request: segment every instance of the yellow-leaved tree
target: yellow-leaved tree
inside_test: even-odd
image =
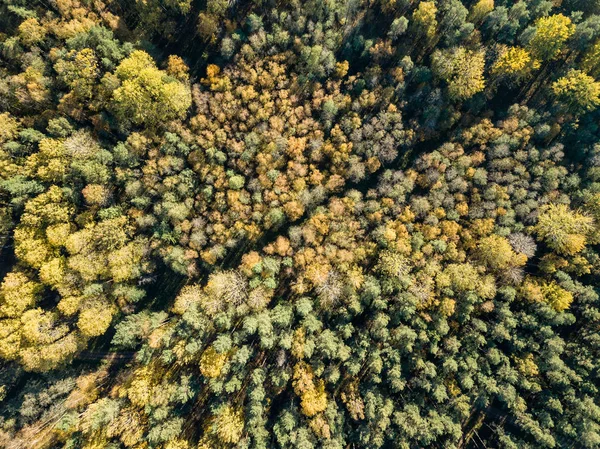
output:
[[[485,64],[485,55],[483,50],[469,50],[463,47],[459,47],[454,49],[441,51],[437,49],[432,58],[432,69],[437,76],[448,83],[448,93],[452,99],[460,101],[467,100],[477,93],[482,91],[485,87],[485,80],[483,75]]]
[[[539,68],[539,63],[537,60],[533,59],[529,51],[521,47],[502,47],[498,57],[492,66],[491,71],[492,75],[511,78],[519,80],[529,75],[532,70]]]
[[[535,58],[544,61],[551,60],[557,58],[563,49],[566,42],[575,32],[575,26],[570,19],[562,14],[558,14],[540,18],[536,23],[536,30],[534,35],[529,43],[529,50]]]
[[[563,103],[571,112],[578,113],[582,113],[594,110],[600,105],[600,82],[597,82],[594,78],[579,70],[572,69],[565,75],[552,84],[552,90],[562,104]]]
[[[165,121],[183,118],[191,105],[191,93],[189,85],[181,81],[184,71],[181,61],[177,61],[177,71],[173,73],[174,62],[170,63],[170,72],[180,79],[170,75],[166,72],[158,69],[154,61],[150,55],[143,51],[138,50],[122,61],[114,73],[120,84],[113,93],[112,109],[120,120],[138,125],[144,124],[153,126]]]
[[[593,230],[593,219],[586,215],[574,211],[564,204],[549,204],[540,214],[535,230],[539,240],[543,240],[550,248],[561,254],[568,255],[573,255],[583,250],[587,242],[587,237]]]

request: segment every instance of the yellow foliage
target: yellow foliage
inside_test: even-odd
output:
[[[450,298],[443,298],[440,304],[440,311],[444,316],[449,317],[454,314],[456,306],[456,301]]]
[[[33,199],[28,201],[25,206],[25,212],[21,217],[21,223],[19,228],[30,228],[35,229],[40,228],[46,223],[50,225],[64,222],[68,222],[73,211],[73,207],[65,204],[65,198],[62,190],[57,186],[53,185],[46,192],[39,195]]]
[[[128,58],[125,59],[120,63],[115,72],[116,76],[123,80],[135,78],[142,70],[149,68],[156,68],[153,58],[147,53],[140,50],[136,50],[130,54]]]
[[[451,378],[453,379],[448,380],[446,384],[446,387],[451,397],[455,397],[461,394],[461,390],[457,383],[455,379]]]
[[[20,323],[20,319],[4,319],[0,321],[0,357],[7,360],[12,360],[17,359],[21,342]]]
[[[306,335],[304,327],[298,327],[294,332],[291,350],[292,355],[297,359],[301,360],[300,359],[304,358],[304,348],[306,340]]]
[[[569,308],[574,298],[573,297],[572,293],[562,288],[554,281],[549,282],[537,281],[531,278],[527,278],[520,288],[520,295],[527,300],[533,302],[546,302],[558,312],[561,312]]]
[[[101,302],[91,305],[87,305],[81,310],[77,325],[82,334],[88,337],[94,337],[104,334],[108,328],[116,312],[116,308],[109,304]]]
[[[475,219],[471,221],[470,225],[470,230],[475,234],[482,237],[488,235],[492,233],[495,225],[495,221],[491,217],[486,219]]]
[[[38,44],[43,41],[46,35],[47,31],[39,22],[36,18],[28,18],[20,24],[18,28],[19,36],[22,42],[26,45],[34,45]]]
[[[534,360],[533,354],[529,354],[522,358],[517,359],[516,362],[517,369],[523,374],[529,376],[536,376],[540,373],[537,365]]]
[[[39,308],[26,311],[21,318],[21,347],[19,354],[21,362],[26,370],[33,371],[45,371],[56,368],[59,364],[63,362],[77,351],[81,342],[74,333],[69,333],[68,325],[57,323],[57,317],[54,313],[46,312]]]
[[[4,278],[0,287],[0,317],[19,318],[24,311],[32,307],[36,302],[40,289],[40,285],[30,280],[22,272],[9,272]]]
[[[570,19],[562,14],[558,14],[540,18],[536,23],[536,30],[535,34],[528,45],[535,59],[550,60],[557,58],[561,52],[565,42],[575,33],[575,26]]]
[[[319,437],[325,439],[329,439],[331,436],[331,430],[329,425],[324,415],[320,414],[312,418],[309,422],[309,426],[312,431]]]
[[[53,225],[46,228],[46,237],[49,244],[54,247],[59,247],[64,246],[68,237],[70,233],[70,225],[67,223],[58,223],[60,224]]]
[[[136,278],[139,274],[139,265],[142,259],[144,252],[144,241],[134,241],[117,250],[110,252],[108,256],[108,263],[110,271],[110,275],[115,282],[121,282],[130,280]]]
[[[413,21],[419,28],[427,38],[433,38],[436,32],[438,23],[436,19],[437,9],[434,1],[421,1],[412,16]]]
[[[440,224],[443,236],[450,238],[454,238],[458,236],[458,232],[460,231],[461,227],[457,222],[448,220],[443,220]]]
[[[469,263],[464,263],[460,264],[450,264],[441,272],[436,276],[436,283],[440,289],[450,285],[454,289],[460,292],[465,291],[475,290],[480,280],[480,276],[476,268]]]
[[[467,203],[465,202],[460,202],[462,203],[458,203],[455,207],[456,211],[460,216],[464,216],[468,214],[469,208]]]
[[[32,343],[43,344],[49,344],[67,333],[69,328],[65,325],[56,326],[56,316],[39,308],[29,310],[22,315],[22,329],[24,339]]]
[[[97,57],[92,49],[85,48],[80,51],[71,50],[66,56],[66,59],[57,61],[54,67],[62,80],[70,87],[73,94],[80,100],[90,100],[93,95],[94,89],[97,83],[97,79],[100,73]]]
[[[219,76],[221,70],[217,65],[213,64],[209,64],[207,67],[207,78],[201,80],[202,83],[209,86],[212,91],[227,91],[231,90],[231,81],[228,76]]]
[[[410,271],[410,264],[408,259],[404,256],[391,251],[382,251],[379,256],[377,267],[382,273],[392,278],[400,278],[407,275]]]
[[[96,435],[85,440],[85,443],[82,449],[103,449],[107,447],[108,442],[105,436],[100,434],[101,435]]]
[[[472,22],[476,23],[481,21],[487,15],[494,10],[494,0],[479,0],[472,8],[470,12],[469,19]]]
[[[549,283],[541,285],[541,290],[547,303],[558,312],[561,312],[569,308],[574,298],[573,297],[572,293],[564,289],[554,282]]]
[[[560,254],[573,255],[581,251],[585,247],[587,235],[593,231],[593,219],[583,214],[572,211],[566,204],[551,204],[542,211],[539,216],[538,222],[534,229],[537,233],[539,240],[543,240],[547,243],[549,247],[555,250]]]
[[[103,206],[107,203],[109,198],[110,192],[106,186],[95,184],[88,184],[82,191],[83,196],[88,204],[93,205]]]
[[[76,381],[77,388],[71,391],[71,392],[65,401],[65,406],[72,409],[76,408],[82,405],[88,404],[96,400],[99,394],[98,387],[101,383],[102,379],[105,378],[108,373],[103,367],[99,371],[95,371],[88,374],[82,375],[77,378]]]
[[[8,113],[6,112],[0,114],[0,144],[14,139],[17,135],[19,127],[19,122]]]
[[[580,66],[589,74],[597,78],[600,74],[600,39],[594,43],[590,49],[588,49]]]
[[[283,208],[287,216],[289,217],[290,221],[295,221],[302,217],[304,213],[305,209],[300,201],[295,200],[285,203]]]
[[[493,299],[496,295],[496,285],[494,277],[490,275],[487,275],[482,277],[477,287],[477,292],[481,298],[486,299]]]
[[[349,62],[345,60],[340,62],[336,63],[335,73],[338,78],[343,78],[347,74],[349,67]]]
[[[244,417],[241,410],[236,410],[228,405],[223,407],[215,417],[215,421],[213,424],[217,438],[222,442],[228,444],[235,444],[240,440],[244,427]]]
[[[521,285],[519,291],[523,298],[531,302],[543,302],[544,298],[542,290],[539,284],[532,279],[528,277]]]
[[[186,440],[180,439],[176,439],[168,442],[164,445],[164,449],[189,449],[189,444]]]
[[[537,61],[533,60],[530,54],[526,49],[519,47],[509,47],[503,49],[500,53],[498,58],[492,66],[491,70],[492,74],[512,76],[519,78],[526,76],[531,70],[539,68],[539,64]]]
[[[325,392],[324,383],[322,380],[318,380],[313,388],[304,391],[301,397],[301,406],[303,414],[310,417],[324,411],[327,407],[327,396]]]
[[[158,69],[149,54],[140,50],[133,52],[130,56],[122,61],[115,71],[116,76],[121,80],[121,85],[113,92],[114,108],[117,115],[126,120],[130,120],[136,124],[144,124],[154,125],[158,123],[184,117],[191,104],[191,93],[188,85],[172,78],[164,77],[166,73]]]
[[[552,84],[552,90],[557,97],[571,109],[575,112],[582,112],[591,111],[597,108],[600,104],[600,82],[596,82],[594,78],[578,70],[571,69],[566,76],[560,78]]]
[[[141,413],[130,407],[128,407],[121,410],[118,417],[110,423],[106,430],[108,437],[118,437],[126,447],[140,447],[135,445],[141,442],[144,434],[145,428],[142,419]]]
[[[33,176],[48,182],[61,182],[68,172],[69,165],[66,156],[66,151],[62,141],[55,139],[45,138],[40,141],[38,145],[38,151],[28,157],[25,166],[26,170]]]
[[[305,363],[298,363],[294,366],[293,383],[294,390],[301,399],[301,406],[303,414],[310,417],[324,411],[327,407],[327,397],[323,381],[319,379],[315,381],[313,372],[309,365]]]
[[[193,305],[199,303],[203,294],[201,285],[194,284],[196,285],[187,285],[182,288],[177,297],[173,306],[172,311],[177,314],[181,315]]]
[[[170,55],[167,62],[167,73],[172,76],[183,82],[189,81],[189,69],[181,57],[174,55]]]
[[[478,245],[478,254],[481,261],[491,269],[504,270],[513,267],[521,266],[525,264],[527,260],[526,256],[522,254],[518,254],[513,251],[512,247],[507,239],[495,234],[494,234],[482,239]]]
[[[432,59],[432,68],[437,75],[448,83],[448,91],[451,97],[456,100],[464,100],[468,99],[485,88],[485,80],[483,75],[485,64],[485,52],[482,50],[468,50],[463,47],[459,47],[452,50],[438,51],[434,52]]]
[[[52,255],[44,240],[34,238],[33,232],[28,229],[17,228],[14,233],[15,241],[15,253],[19,259],[34,268],[40,268]]]
[[[61,299],[57,306],[58,310],[63,314],[67,316],[74,315],[79,309],[81,302],[82,298],[78,296],[66,296]]]
[[[40,280],[46,285],[50,286],[57,289],[63,285],[64,281],[64,274],[65,268],[64,259],[59,257],[55,257],[50,260],[44,264],[40,267],[39,276]]]
[[[149,404],[152,396],[153,383],[152,378],[152,372],[151,367],[145,366],[144,367],[136,369],[133,374],[129,386],[126,391],[127,396],[133,405],[143,408],[145,406]]]
[[[200,371],[202,375],[208,378],[215,378],[219,376],[229,356],[225,353],[217,353],[214,347],[210,346],[203,352],[200,361]]]

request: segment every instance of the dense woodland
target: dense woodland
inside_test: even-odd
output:
[[[600,0],[0,0],[0,447],[15,449],[222,449],[600,448]]]

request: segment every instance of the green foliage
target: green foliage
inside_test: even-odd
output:
[[[600,151],[598,69],[600,29],[598,1],[401,0],[302,2],[152,0],[119,2],[57,1],[47,3],[3,0],[0,9],[0,447],[45,449],[422,448],[516,448],[597,447],[600,440],[599,337]]]

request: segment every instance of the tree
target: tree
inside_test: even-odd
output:
[[[535,33],[530,41],[528,46],[534,58],[544,61],[555,59],[559,56],[566,42],[575,32],[575,27],[569,18],[562,14],[558,14],[540,18],[535,25]]]
[[[307,416],[311,417],[325,410],[327,406],[327,397],[324,388],[324,384],[322,380],[314,381],[312,369],[304,364],[297,364],[294,368],[294,389],[297,395],[301,396],[301,405],[303,413]]]
[[[394,40],[396,39],[407,31],[409,22],[403,15],[402,17],[394,19],[390,27],[388,34],[389,37]]]
[[[189,80],[189,68],[185,63],[183,59],[178,56],[174,55],[170,55],[167,62],[167,68],[166,70],[167,74],[175,78],[184,83],[187,83]]]
[[[418,32],[428,39],[432,39],[434,37],[437,30],[438,23],[436,19],[437,9],[434,1],[420,1],[417,8],[413,13],[412,20]]]
[[[488,14],[494,10],[494,0],[480,0],[476,3],[475,3],[471,9],[469,16],[469,20],[475,23],[481,22]]]
[[[10,272],[4,278],[0,287],[0,316],[7,318],[18,318],[27,310],[33,307],[38,300],[38,296],[41,291],[41,286],[38,284],[29,280],[25,274],[20,272]]]
[[[86,305],[85,309],[81,311],[77,324],[78,329],[87,337],[94,337],[102,335],[105,333],[111,323],[116,312],[116,308],[111,304],[106,301],[99,301]]]
[[[87,29],[82,30],[66,41],[68,50],[75,50],[79,52],[85,49],[91,49],[98,58],[105,70],[113,71],[120,61],[133,51],[133,45],[129,42],[122,42],[114,38],[114,35],[112,31],[102,26],[95,25]]]
[[[432,57],[432,68],[435,74],[448,83],[448,89],[450,97],[455,100],[460,101],[468,99],[477,93],[482,91],[485,86],[485,80],[483,75],[485,63],[484,52],[480,50],[474,51],[465,49],[464,47],[459,47],[454,49],[444,51],[436,50]]]
[[[600,132],[596,108],[597,42],[600,36],[599,1],[501,0],[241,2],[233,0],[50,1],[5,0],[0,7],[0,264],[0,446],[48,448],[210,449],[448,447],[597,447],[599,431],[598,353],[600,257]]]
[[[552,84],[552,90],[561,103],[565,104],[567,109],[575,113],[582,113],[594,110],[600,105],[600,82],[596,82],[591,76],[587,75],[582,71],[571,69],[565,76],[560,78]]]
[[[219,376],[229,356],[226,353],[220,354],[211,346],[204,351],[200,359],[200,371],[202,375],[208,378],[215,378]]]
[[[233,409],[231,406],[224,406],[217,414],[211,427],[216,434],[218,440],[224,443],[236,443],[240,440],[244,426],[244,422],[242,413]]]
[[[198,17],[198,24],[197,28],[200,35],[206,40],[212,40],[219,29],[218,20],[216,16],[203,12],[201,12]]]
[[[596,78],[600,75],[600,40],[591,46],[585,54],[582,63],[582,68],[590,75]]]
[[[504,47],[500,52],[498,57],[491,68],[491,73],[498,76],[511,78],[519,80],[528,76],[532,70],[539,68],[539,63],[533,59],[526,49],[519,47]]]
[[[32,17],[27,19],[20,24],[18,30],[20,39],[25,45],[30,46],[38,44],[44,41],[47,31],[44,27],[40,25],[39,21],[35,18]]]
[[[593,219],[580,213],[572,211],[566,204],[551,204],[543,210],[538,219],[535,229],[539,240],[542,240],[560,254],[573,255],[583,250],[586,244],[587,235],[593,230]]]
[[[504,270],[508,269],[512,267],[521,266],[525,264],[527,260],[527,256],[524,254],[518,254],[514,252],[509,242],[506,238],[496,235],[492,235],[482,239],[478,244],[478,253],[481,261],[491,269]]]
[[[54,66],[54,68],[61,78],[69,87],[76,98],[80,100],[91,100],[94,88],[97,83],[97,78],[99,74],[98,62],[93,50],[87,48],[78,52],[72,51],[67,54],[66,58],[58,61]]]
[[[562,312],[569,308],[574,299],[572,293],[562,288],[555,282],[552,282],[541,285],[541,290],[544,297],[548,304],[558,312]]]
[[[119,81],[119,86],[113,91],[113,102],[111,106],[118,118],[124,122],[131,122],[137,125],[146,124],[152,126],[156,126],[162,122],[184,117],[191,104],[191,95],[189,87],[176,79],[170,77],[164,72],[158,69],[152,59],[147,53],[138,50],[133,52],[130,56],[122,61],[115,71],[115,75]]]

